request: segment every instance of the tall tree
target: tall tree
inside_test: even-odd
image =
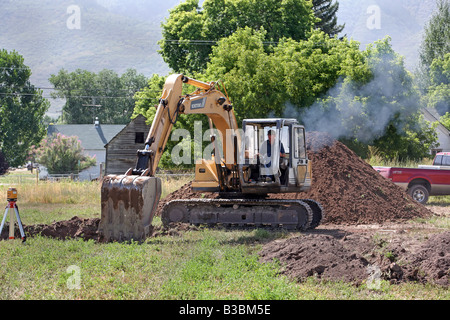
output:
[[[421,90],[423,98],[423,104],[430,108],[435,109],[437,113],[441,116],[450,111],[450,73],[449,69],[450,51],[450,1],[446,0],[437,0],[437,9],[425,27],[423,39],[420,51],[420,63],[416,75],[416,80]]]
[[[125,124],[129,122],[133,113],[134,107],[134,102],[133,97],[136,92],[145,87],[147,80],[145,76],[137,73],[135,69],[128,69],[125,73],[120,76],[114,71],[105,69],[97,73],[79,69],[70,73],[62,68],[57,75],[51,75],[49,81],[54,85],[57,90],[53,97],[63,98],[67,100],[63,108],[63,118],[62,122],[66,123],[81,124],[92,123],[97,116],[101,123],[112,124]]]
[[[428,78],[428,82],[429,84],[426,96],[425,96],[424,100],[428,108],[435,109],[438,114],[442,116],[445,114],[450,112],[450,53],[447,53],[442,59],[438,58],[434,59],[430,67]]]
[[[18,166],[24,164],[29,151],[32,145],[38,144],[45,134],[45,127],[43,123],[44,116],[49,107],[49,101],[43,98],[41,90],[36,89],[36,87],[30,83],[31,69],[24,64],[24,58],[15,51],[9,52],[1,49],[0,54],[0,150],[2,150],[8,163],[12,166]]]
[[[337,25],[337,17],[336,15],[339,8],[339,2],[337,1],[333,3],[333,0],[312,0],[313,6],[313,10],[315,15],[318,20],[315,24],[315,27],[320,29],[332,37],[340,33],[344,29],[345,25]]]
[[[300,109],[308,107],[319,97],[335,86],[340,77],[350,77],[356,80],[369,77],[369,71],[365,65],[363,54],[359,49],[359,43],[347,40],[343,41],[331,37],[319,30],[315,30],[309,39],[298,41],[288,38],[281,39],[277,45],[272,47],[266,53],[265,36],[264,31],[255,31],[249,28],[236,31],[232,36],[222,39],[217,46],[213,48],[210,62],[204,76],[206,80],[220,79],[224,81],[229,95],[235,106],[235,111],[239,120],[250,117],[287,116],[293,116],[292,110],[288,111],[288,106],[294,106],[294,113],[298,114]]]
[[[446,0],[437,0],[437,9],[425,27],[423,40],[420,52],[420,59],[422,64],[428,69],[436,58],[443,59],[445,54],[450,53],[450,1]]]
[[[205,0],[201,8],[198,0],[188,0],[183,2],[170,11],[170,15],[162,25],[163,38],[159,43],[161,48],[160,52],[167,64],[176,72],[192,73],[204,71],[213,47],[221,39],[229,36],[240,28],[248,27],[255,30],[265,29],[265,42],[276,42],[285,36],[297,40],[306,39],[314,25],[315,19],[310,1],[300,0]]]

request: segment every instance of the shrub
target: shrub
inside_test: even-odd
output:
[[[58,133],[59,134],[54,133],[52,136],[43,140],[40,147],[31,151],[35,153],[36,161],[45,166],[50,174],[62,174],[78,172],[96,164],[96,158],[85,155],[80,142],[76,136],[72,136],[68,137]]]

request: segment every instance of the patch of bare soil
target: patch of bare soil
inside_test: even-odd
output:
[[[386,280],[393,284],[411,281],[422,283],[428,283],[448,287],[450,283],[450,231],[430,234],[429,236],[408,234],[402,229],[386,229],[379,226],[372,226],[372,231],[370,228],[355,230],[324,229],[289,239],[272,241],[264,246],[260,253],[261,261],[266,262],[275,260],[283,264],[282,273],[303,282],[307,277],[313,276],[324,280],[352,282],[357,285],[364,283],[375,285],[377,280]]]
[[[98,229],[100,219],[96,218],[86,219],[75,217],[69,220],[55,222],[51,224],[23,225],[26,237],[31,237],[39,235],[60,240],[74,239],[75,238],[86,240],[92,240],[101,242],[99,238]],[[157,227],[153,227],[152,237],[169,236],[181,236],[184,232],[199,230],[196,226],[185,224],[171,224],[167,227],[159,226]],[[6,223],[0,236],[0,240],[7,240],[9,236],[9,223]],[[16,222],[15,229],[15,238],[20,239],[21,237],[19,229]]]
[[[293,195],[285,194],[281,198],[311,198],[321,203],[325,211],[325,218],[320,227],[301,236],[285,240],[279,240],[266,244],[260,254],[262,261],[279,260],[283,266],[283,273],[301,281],[309,276],[315,276],[321,279],[350,281],[356,284],[383,279],[395,284],[407,281],[430,282],[444,286],[449,286],[450,268],[450,232],[432,227],[417,230],[417,226],[409,221],[414,218],[425,218],[434,215],[443,215],[448,208],[437,206],[432,206],[434,213],[426,207],[414,201],[400,188],[383,177],[346,146],[322,133],[312,132],[307,135],[308,155],[312,163],[312,187],[309,192]],[[280,195],[270,195],[277,199]]]
[[[30,236],[40,235],[61,240],[73,238],[81,238],[87,240],[94,239],[92,240],[97,240],[98,236],[97,232],[100,219],[85,219],[77,217],[73,217],[72,219],[64,221],[55,222],[49,225],[43,224],[24,226],[24,232]]]

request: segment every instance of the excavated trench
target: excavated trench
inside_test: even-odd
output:
[[[322,133],[312,132],[307,135],[308,154],[313,166],[313,186],[309,192],[296,194],[272,194],[268,196],[273,199],[298,199],[309,198],[320,202],[325,212],[325,217],[318,229],[299,234],[295,233],[286,239],[272,241],[264,244],[260,252],[261,262],[276,260],[283,264],[282,273],[301,281],[310,276],[326,280],[343,280],[357,284],[366,283],[376,288],[378,280],[387,280],[394,284],[409,281],[427,282],[448,287],[450,272],[450,231],[437,228],[430,228],[418,231],[419,226],[410,220],[417,218],[426,218],[435,214],[426,207],[414,201],[400,188],[380,175],[369,165],[343,144]],[[57,239],[78,238],[98,240],[97,230],[100,219],[83,219],[76,217],[69,220],[57,222],[50,225],[37,225],[23,226],[28,236],[39,234]],[[157,216],[164,204],[173,199],[214,198],[215,194],[205,194],[192,192],[190,182],[160,201]],[[195,227],[178,225],[170,229],[155,228],[152,236],[179,235]],[[6,239],[8,229],[4,228],[1,238]]]

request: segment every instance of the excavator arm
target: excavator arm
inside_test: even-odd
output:
[[[156,170],[167,143],[174,124],[180,114],[207,114],[211,127],[215,126],[225,141],[222,145],[222,151],[226,158],[233,160],[229,166],[236,165],[237,149],[240,145],[240,137],[236,120],[230,101],[222,92],[217,89],[217,83],[213,82],[208,83],[189,78],[179,74],[174,74],[167,77],[156,113],[146,140],[144,149],[138,150],[136,168],[130,168],[124,175],[108,175],[103,179],[101,193],[101,218],[99,228],[100,238],[104,241],[142,240],[151,233],[151,223],[159,202],[161,191],[161,180],[155,176]],[[188,84],[197,88],[192,94],[182,95],[183,84]]]
[[[217,83],[214,82],[208,83],[189,78],[179,74],[175,74],[168,77],[164,86],[155,117],[153,121],[145,143],[145,149],[138,151],[138,162],[132,174],[148,176],[154,176],[160,160],[170,135],[172,128],[180,114],[203,114],[207,115],[211,122],[220,132],[223,138],[236,133],[239,143],[240,139],[236,119],[231,104],[224,94],[216,88]],[[182,83],[194,86],[198,89],[194,93],[187,95],[182,95]],[[227,150],[227,144],[224,144],[223,149],[224,155],[233,150]],[[233,145],[233,148],[238,147]]]

